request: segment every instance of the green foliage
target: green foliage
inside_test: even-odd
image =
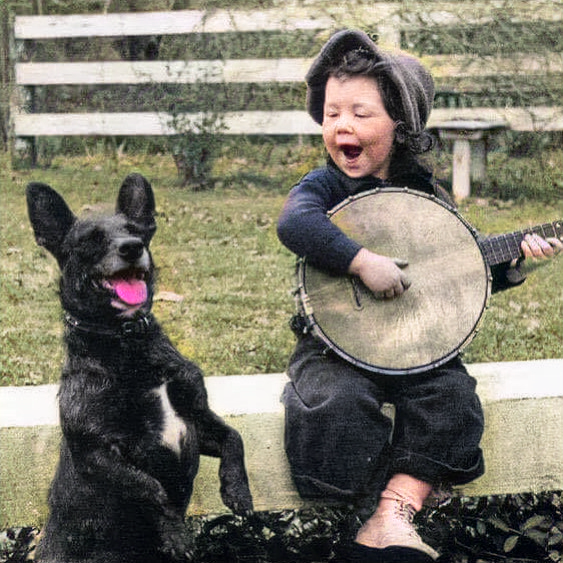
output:
[[[561,563],[563,550],[563,498],[561,492],[546,492],[537,494],[524,494],[477,498],[455,497],[443,502],[437,507],[424,509],[416,518],[416,523],[424,540],[439,548],[441,555],[439,561],[446,563]],[[354,510],[347,508],[318,508],[262,513],[243,518],[228,514],[218,516],[192,517],[187,519],[187,533],[192,537],[195,560],[199,563],[322,563],[331,560],[339,544],[352,541],[361,523]],[[3,531],[0,535],[0,563],[23,563],[36,544],[37,530],[32,528],[18,528]]]
[[[438,507],[425,509],[417,517],[416,522],[424,539],[440,548],[441,561],[452,563],[472,562],[541,563],[559,563],[563,547],[563,513],[562,495],[558,491],[535,494],[526,494],[479,498],[455,497],[443,502]],[[259,513],[248,519],[227,516],[189,519],[188,527],[195,540],[197,559],[200,563],[222,563],[226,561],[251,561],[255,563],[307,563],[324,562],[330,559],[338,545],[353,539],[361,523],[353,509],[341,508],[313,508],[305,510],[293,510],[274,513]]]
[[[38,530],[30,527],[23,527],[21,528],[13,528],[0,531],[0,563],[22,563],[29,560],[29,556],[33,551],[35,547]]]
[[[173,114],[171,124],[179,134],[169,137],[169,144],[176,166],[181,187],[188,186],[195,190],[205,189],[211,187],[211,180],[209,176],[212,168],[213,162],[222,143],[221,133],[224,128],[221,117],[208,111],[196,122],[187,119],[180,114]]]
[[[348,531],[351,522],[355,522],[355,517],[345,511],[318,508],[298,511],[292,510],[268,513],[258,513],[248,518],[240,518],[229,515],[217,517],[190,518],[188,522],[189,533],[193,535],[196,549],[195,559],[201,563],[216,563],[249,561],[253,563],[305,563],[327,561],[331,555],[334,543],[341,537],[350,535]]]
[[[428,509],[420,517],[424,524],[425,535],[439,544],[450,554],[458,556],[464,555],[471,561],[484,560],[493,562],[502,561],[525,563],[557,563],[562,561],[563,545],[563,498],[561,492],[545,492],[538,494],[523,494],[476,498],[453,498],[434,509]]]

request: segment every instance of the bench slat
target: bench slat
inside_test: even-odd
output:
[[[486,422],[482,445],[487,470],[484,476],[470,484],[456,489],[457,494],[478,496],[563,489],[563,451],[560,446],[563,421],[563,358],[532,361],[470,364],[467,370],[478,380],[477,390],[483,404]],[[60,433],[56,400],[57,385],[32,388],[0,388],[0,457],[2,461],[0,511],[2,522],[9,525],[41,525],[45,519],[47,490],[56,466]],[[279,510],[306,506],[293,487],[283,446],[284,416],[280,396],[287,379],[284,373],[260,375],[224,376],[206,377],[206,383],[211,407],[230,424],[239,430],[243,436],[248,472],[257,510]],[[218,460],[202,456],[189,514],[218,514],[226,511],[220,499],[218,476]]]
[[[431,129],[441,122],[453,120],[476,120],[486,122],[505,122],[512,130],[524,132],[557,131],[563,130],[563,106],[533,106],[531,107],[516,107],[498,108],[484,107],[462,108],[437,108],[433,110],[427,126]]]

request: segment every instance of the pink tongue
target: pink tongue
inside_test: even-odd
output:
[[[129,305],[138,305],[144,303],[147,299],[147,287],[145,282],[141,280],[132,279],[130,280],[116,280],[113,285],[115,292],[122,301]]]

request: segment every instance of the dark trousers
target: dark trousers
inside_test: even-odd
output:
[[[476,383],[458,358],[426,373],[413,375],[379,375],[356,367],[340,358],[310,335],[300,336],[288,370],[290,381],[282,393],[286,416],[285,445],[294,480],[300,494],[305,498],[355,502],[367,497],[376,498],[392,474],[405,473],[437,486],[468,483],[482,474],[485,466],[479,445],[483,430],[483,415],[479,399],[475,392]],[[381,411],[384,403],[391,403],[395,408],[394,420]]]

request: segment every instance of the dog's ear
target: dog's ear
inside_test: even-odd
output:
[[[28,213],[37,244],[47,249],[62,266],[63,258],[63,241],[76,219],[75,215],[71,211],[62,197],[47,184],[33,182],[27,185],[26,194]]]
[[[143,232],[143,237],[145,244],[149,243],[156,230],[155,213],[155,201],[153,191],[149,182],[141,175],[137,173],[127,175],[120,188],[115,212],[123,214],[140,228]]]

